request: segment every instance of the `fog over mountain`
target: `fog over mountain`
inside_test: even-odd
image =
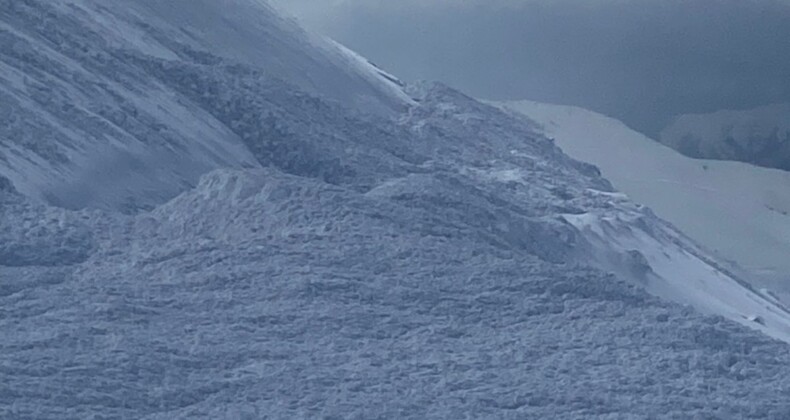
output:
[[[703,0],[692,2],[677,0],[656,1],[618,0],[483,0],[443,1],[406,0],[395,2],[376,0],[274,0],[275,4],[298,16],[305,25],[331,36],[404,79],[442,80],[476,96],[492,99],[528,99],[581,106],[611,115],[654,137],[677,114],[713,112],[722,109],[746,109],[790,100],[790,42],[790,9],[787,2],[775,0]]]

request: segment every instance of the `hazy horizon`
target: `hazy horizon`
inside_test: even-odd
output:
[[[765,104],[790,101],[790,42],[790,9],[784,1],[705,0],[692,3],[681,1],[606,0],[594,1],[505,0],[429,1],[406,0],[396,3],[372,0],[272,0],[275,5],[296,16],[308,28],[338,40],[407,81],[426,79],[442,81],[480,98],[500,100],[525,99],[581,106],[611,115],[648,134],[656,134],[674,115],[730,109],[746,109]]]

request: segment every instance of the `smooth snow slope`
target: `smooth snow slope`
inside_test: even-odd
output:
[[[368,64],[362,65],[354,60],[347,60],[347,50],[334,42],[306,32],[294,22],[284,19],[263,0],[110,0],[116,4],[104,9],[109,0],[71,0],[92,4],[91,9],[109,10],[127,20],[153,26],[164,43],[181,42],[222,57],[245,63],[264,70],[270,75],[297,85],[305,91],[323,96],[363,110],[387,113],[402,109],[410,100],[399,88],[395,79],[382,77],[378,70]]]
[[[507,108],[521,113],[543,125],[547,134],[555,138],[559,146],[571,156],[597,165],[608,179],[635,201],[646,205],[720,257],[738,264],[747,272],[749,278],[763,280],[785,291],[790,290],[790,199],[790,173],[778,170],[766,169],[743,163],[691,159],[628,128],[619,121],[579,108],[522,101],[505,104]]]

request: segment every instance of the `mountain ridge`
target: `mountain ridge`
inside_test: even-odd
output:
[[[689,114],[679,116],[663,129],[658,137],[659,141],[690,157],[697,158],[739,161],[775,169],[790,170],[790,126],[787,122],[790,117],[790,104],[779,103],[748,110],[726,110],[705,114]]]
[[[693,242],[617,191],[595,166],[570,158],[534,124],[436,82],[397,87],[409,100],[391,115],[357,109],[360,104],[310,92],[251,63],[232,60],[201,45],[184,46],[175,57],[163,56],[146,39],[173,29],[163,24],[137,34],[135,48],[117,50],[67,38],[94,39],[84,31],[85,7],[71,7],[50,15],[64,33],[63,46],[111,85],[85,81],[79,68],[52,76],[47,49],[0,55],[0,60],[30,66],[30,77],[61,83],[40,91],[6,81],[0,87],[20,100],[8,107],[29,113],[47,136],[28,142],[15,131],[0,131],[0,144],[29,165],[20,170],[11,159],[0,162],[0,174],[18,187],[0,207],[0,336],[0,417],[50,419],[101,417],[157,419],[190,418],[459,418],[721,416],[782,419],[790,410],[783,397],[790,386],[790,350],[784,341],[781,306],[697,257]],[[689,267],[719,276],[727,294],[713,294],[675,274]],[[77,189],[54,188],[61,201],[41,195],[47,188],[24,181],[43,172]],[[54,121],[90,131],[93,142],[78,142],[47,122],[50,113],[69,111]],[[110,2],[100,16],[128,17],[151,2]],[[361,57],[345,55],[346,62],[383,81],[388,96],[393,82]],[[0,7],[0,19],[56,7],[42,0],[25,0],[26,11]],[[661,288],[694,296],[698,310],[655,296]],[[593,234],[602,229],[617,230],[620,248],[601,248]],[[119,161],[98,158],[93,148],[133,154]],[[74,177],[87,160],[107,169]],[[297,36],[277,25],[271,25],[276,40]],[[199,121],[204,137],[190,135],[190,121]],[[171,166],[173,155],[199,165]],[[90,5],[93,0],[65,1],[54,5]],[[302,55],[316,52],[309,44],[297,44]],[[81,161],[70,153],[88,148]],[[46,35],[51,27],[27,26]],[[101,92],[94,102],[84,93]]]

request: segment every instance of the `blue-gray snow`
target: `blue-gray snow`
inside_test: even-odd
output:
[[[790,416],[790,347],[768,335],[786,340],[787,315],[778,303],[751,290],[678,231],[616,191],[595,167],[569,158],[533,124],[436,83],[406,86],[350,51],[304,33],[254,0],[106,0],[0,0],[0,338],[0,418],[18,419],[499,418],[654,418],[658,417],[783,418]],[[711,304],[705,314],[647,293],[702,296],[711,290],[684,283],[685,269],[706,270],[721,278],[733,294],[758,301],[767,310],[741,314],[744,326],[726,319],[732,306]],[[601,248],[596,232],[621,231],[619,247]],[[678,258],[657,264],[662,254]]]

